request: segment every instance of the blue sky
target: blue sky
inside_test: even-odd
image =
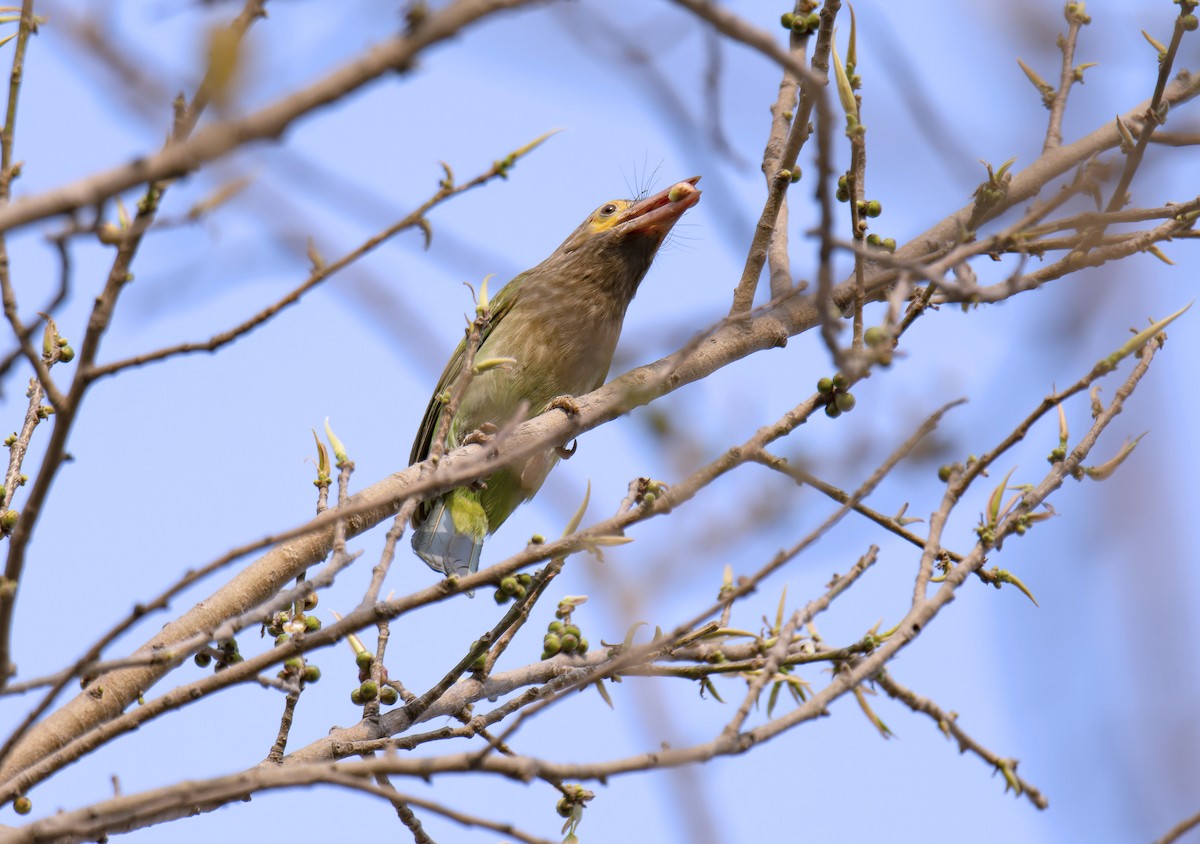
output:
[[[701,173],[704,195],[658,258],[630,311],[613,373],[662,357],[725,314],[763,194],[759,162],[780,73],[740,46],[723,44],[719,115],[705,101],[705,31],[671,3],[564,3],[498,18],[427,54],[411,74],[391,77],[297,124],[280,143],[261,144],[171,188],[164,214],[180,215],[223,179],[253,176],[252,187],[215,217],[148,239],[101,356],[104,361],[215,333],[278,297],[304,277],[306,236],[331,260],[389,224],[434,190],[445,160],[463,180],[550,128],[565,129],[501,180],[432,212],[432,247],[405,233],[220,355],[173,360],[100,383],[90,395],[34,544],[17,616],[17,659],[23,675],[64,664],[132,605],[231,546],[302,521],[314,508],[311,429],[329,417],[357,464],[356,489],[403,468],[430,391],[472,305],[464,284],[496,272],[498,281],[540,261],[602,201]],[[1021,759],[1020,772],[1050,797],[1046,813],[1012,797],[979,759],[958,754],[929,721],[880,696],[872,704],[898,737],[883,742],[848,697],[823,718],[747,755],[676,773],[620,777],[598,791],[579,831],[584,840],[731,840],[1146,841],[1198,809],[1192,785],[1200,774],[1191,634],[1200,593],[1189,531],[1198,485],[1193,364],[1200,336],[1191,313],[1178,322],[1148,378],[1097,448],[1101,460],[1143,430],[1151,433],[1111,481],[1070,483],[1052,500],[1058,515],[993,558],[1023,578],[1042,605],[973,583],[892,666],[895,678],[960,714],[960,724],[987,748]],[[969,396],[939,429],[933,452],[898,469],[869,502],[881,511],[926,516],[940,494],[936,466],[991,447],[1054,387],[1073,382],[1138,328],[1194,299],[1197,258],[1190,242],[1167,245],[1174,268],[1142,255],[985,309],[931,313],[908,334],[896,364],[857,387],[858,409],[837,421],[814,420],[776,449],[829,481],[853,488],[937,406]],[[875,230],[904,242],[969,201],[986,161],[1024,166],[1038,155],[1047,115],[1014,57],[1054,78],[1060,4],[863,3],[856,4],[870,167],[867,192],[885,206]],[[523,547],[530,533],[558,534],[591,483],[590,519],[610,515],[632,477],[680,478],[800,401],[833,366],[815,336],[733,365],[581,438],[579,452],[486,545],[484,565]],[[669,628],[717,592],[724,564],[748,574],[827,517],[830,503],[752,465],[720,480],[674,516],[635,527],[631,546],[572,562],[555,591],[592,596],[578,617],[592,642],[617,640],[638,619]],[[169,119],[168,101],[144,100],[84,54],[67,25],[82,6],[63,4],[31,46],[16,155],[27,162],[17,193],[35,193],[158,148]],[[33,792],[38,814],[107,797],[115,773],[124,792],[243,769],[266,755],[283,705],[274,692],[248,687],[156,721]],[[708,739],[733,713],[689,684],[631,679],[614,688],[615,712],[588,691],[521,732],[521,750],[567,761],[615,757]],[[739,608],[734,623],[755,630],[784,589],[798,607],[875,542],[882,547],[876,568],[818,624],[827,642],[844,644],[898,620],[910,597],[915,555],[891,536],[851,518]],[[280,0],[256,28],[237,111],[248,111],[348,60],[399,25],[396,10],[362,0],[337,7]],[[1064,131],[1069,142],[1149,96],[1157,67],[1140,28],[1166,40],[1175,5],[1092,1],[1076,60],[1101,62],[1073,92]],[[403,837],[385,804],[330,789],[268,795],[129,840],[239,840],[296,822],[323,838],[364,822]],[[197,34],[234,8],[159,0],[109,5],[114,45],[168,95],[193,86],[203,66]],[[433,682],[497,616],[486,592],[395,622],[388,666],[413,690]],[[461,777],[399,788],[555,836],[554,795],[545,788]],[[296,748],[358,718],[348,648],[317,654],[325,679],[304,694],[290,745]],[[1193,150],[1153,148],[1133,192],[1146,206],[1194,198],[1200,166]],[[45,226],[26,229],[14,243],[14,267],[26,312],[35,310],[58,277]],[[98,244],[77,245],[73,297],[58,321],[64,335],[78,338],[112,253]],[[815,277],[811,180],[791,191],[792,260],[797,279]],[[1058,431],[1047,419],[1001,464],[1019,483],[1040,479]],[[322,611],[355,606],[383,540],[378,530],[357,541],[365,556],[322,601]],[[981,486],[952,521],[947,544],[965,550],[989,487]],[[405,549],[386,587],[399,593],[429,584],[432,573]],[[550,602],[510,654],[510,666],[535,659]],[[744,1],[729,7],[778,35],[777,10]],[[437,841],[496,839],[422,816]],[[18,425],[24,374],[5,385],[4,425]],[[155,616],[115,647],[114,656],[137,647],[167,619]],[[1089,424],[1086,397],[1067,407],[1074,436]],[[16,720],[31,702],[2,700],[0,723]],[[1001,278],[1013,265],[980,263],[982,280]],[[216,588],[210,581],[176,604],[181,611]],[[1195,40],[1185,41],[1179,65],[1196,64]],[[713,144],[714,120],[737,155]],[[727,701],[739,700],[742,684],[718,685]],[[1167,128],[1197,125],[1181,108]],[[665,418],[674,434],[665,442],[652,431]]]

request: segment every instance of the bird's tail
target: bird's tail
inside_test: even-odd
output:
[[[487,531],[487,518],[477,498],[462,490],[455,490],[432,504],[429,513],[413,534],[412,546],[416,554],[431,568],[447,576],[453,575],[464,576],[475,573],[478,569],[483,542]]]

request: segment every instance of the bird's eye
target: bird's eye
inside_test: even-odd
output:
[[[609,217],[617,212],[618,208],[616,204],[612,203],[608,203],[601,207],[599,212],[601,217]]]

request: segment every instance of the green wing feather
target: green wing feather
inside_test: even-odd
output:
[[[466,338],[457,345],[439,380],[428,405],[410,454],[410,465],[424,460],[428,457],[441,420],[445,405],[438,397],[452,388],[460,376],[465,355]],[[481,344],[486,341],[515,303],[519,295],[523,273],[510,281],[490,301],[491,316],[482,333]],[[422,505],[414,516],[414,522],[419,521],[428,511],[428,506]]]

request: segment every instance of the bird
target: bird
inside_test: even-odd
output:
[[[445,450],[456,448],[473,435],[536,416],[555,405],[572,411],[570,398],[598,389],[606,379],[628,307],[665,238],[684,213],[699,201],[698,175],[645,198],[609,200],[598,207],[544,261],[512,278],[490,301],[490,318],[482,330],[476,360],[510,359],[506,364],[487,368],[472,376],[449,425]],[[551,448],[492,474],[475,484],[455,489],[418,505],[413,516],[412,549],[430,568],[446,576],[465,576],[477,572],[484,539],[498,528],[520,504],[534,496],[563,451]],[[411,465],[429,457],[450,393],[461,378],[467,342],[465,337],[451,356],[433,392],[411,450]]]

